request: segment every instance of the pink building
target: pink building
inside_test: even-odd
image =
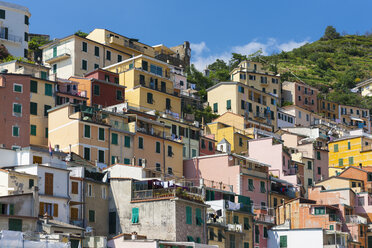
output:
[[[317,112],[317,106],[318,102],[317,100],[317,96],[319,92],[317,89],[306,84],[301,82],[283,82],[282,85],[282,95],[283,101],[291,102],[295,105],[303,108],[311,112]]]
[[[0,147],[11,149],[29,146],[30,142],[30,76],[20,74],[0,73],[0,114],[1,112],[0,125],[1,129],[0,134]]]
[[[221,182],[225,184],[232,185],[233,191],[237,194],[249,197],[253,202],[254,209],[259,209],[263,208],[266,209],[268,201],[269,179],[268,170],[270,166],[253,159],[234,154],[221,153],[223,154],[219,154],[197,157],[184,161],[184,175],[186,179],[194,179],[192,180],[203,178],[208,180],[212,180],[216,182]]]
[[[262,138],[248,141],[249,151],[249,157],[270,165],[269,172],[281,179],[282,179],[291,183],[294,185],[299,185],[303,184],[303,170],[298,168],[297,164],[292,162],[291,157],[287,148],[283,144],[271,137],[266,138]]]
[[[88,99],[87,96],[87,92],[85,91],[79,91],[79,83],[77,82],[72,81],[68,80],[58,79],[57,83],[56,100],[57,105],[61,105],[66,103],[70,103],[81,104],[86,105]]]
[[[205,136],[200,136],[199,154],[201,156],[207,155],[211,155],[216,153],[216,146],[215,148],[216,139],[215,141],[213,135],[209,135]]]

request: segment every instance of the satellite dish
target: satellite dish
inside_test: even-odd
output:
[[[234,159],[232,158],[234,157],[230,156],[228,157],[229,161],[232,161]]]
[[[93,228],[89,226],[87,227],[86,228],[86,232],[89,233],[93,231]]]

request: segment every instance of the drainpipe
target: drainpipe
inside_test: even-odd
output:
[[[107,165],[111,165],[110,156],[111,158],[111,149],[110,151],[111,147],[110,141],[111,133],[111,125],[108,129],[108,134],[109,132],[108,139],[108,161]]]
[[[166,171],[165,156],[165,128],[163,124],[163,143],[162,141],[163,145],[163,169],[164,181],[166,177]]]
[[[191,131],[189,125],[188,128],[188,144],[189,142],[188,146],[189,144],[188,155],[189,160],[191,157]]]

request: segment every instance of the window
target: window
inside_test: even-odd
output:
[[[124,147],[130,148],[130,136],[125,136],[124,139]]]
[[[87,43],[86,42],[82,42],[82,50],[83,52],[87,52]]]
[[[308,186],[311,186],[312,184],[312,179],[310,178],[308,178]]]
[[[90,148],[86,147],[84,147],[84,159],[89,161],[90,159]]]
[[[298,96],[298,101],[301,101],[301,96]]]
[[[241,100],[241,109],[243,109],[244,111],[245,107],[245,101],[243,100]]]
[[[263,233],[264,231],[263,236],[264,238],[268,238],[268,236],[267,227],[263,227]]]
[[[208,143],[208,147],[209,151],[213,151],[213,143],[209,141]]]
[[[0,19],[5,19],[5,10],[1,9],[0,10]]]
[[[124,158],[124,164],[130,165],[131,164],[131,160],[128,158]]]
[[[105,139],[105,132],[104,128],[99,128],[98,131],[99,129],[98,134],[98,138],[100,141],[104,141]]]
[[[89,197],[93,197],[93,185],[92,184],[88,184],[88,192],[87,192]]]
[[[196,224],[197,225],[201,226],[203,223],[202,217],[201,214],[201,210],[200,208],[196,208],[195,210]]]
[[[100,86],[96,84],[94,84],[93,87],[93,91],[94,95],[95,95],[99,96],[100,94]]]
[[[193,158],[197,156],[197,152],[196,149],[192,149],[192,156]]]
[[[89,125],[84,125],[84,137],[86,138],[90,138],[91,136],[91,130]]]
[[[45,173],[44,179],[45,181],[45,186],[44,190],[46,195],[53,195],[54,178],[54,175],[51,173]]]
[[[38,91],[38,85],[37,81],[31,80],[30,83],[30,92],[35,93],[39,92]]]
[[[31,125],[30,128],[30,133],[32,136],[36,136],[36,125]]]
[[[20,116],[22,113],[22,105],[17,103],[13,103],[13,115],[16,116]]]
[[[82,68],[81,66],[82,70],[87,70],[87,61],[86,60],[82,60]]]
[[[244,248],[249,248],[249,243],[248,242],[244,242]]]
[[[318,167],[317,170],[318,175],[321,175],[321,167]]]
[[[343,159],[341,157],[339,160],[339,166],[343,166]]]
[[[138,147],[139,149],[143,149],[144,147],[143,137],[138,137]]]
[[[241,137],[239,137],[239,146],[242,147],[243,145],[243,141]]]
[[[156,171],[161,171],[161,167],[160,163],[156,163]]]
[[[321,156],[320,151],[317,151],[317,160],[321,160]]]
[[[47,117],[48,115],[48,110],[52,109],[50,108],[52,107],[48,105],[44,105],[44,116]]]
[[[111,59],[111,51],[106,51],[106,59],[110,61]]]
[[[12,136],[15,137],[19,137],[19,127],[17,126],[13,126],[12,129]]]
[[[166,98],[166,106],[165,106],[167,110],[170,110],[171,108],[171,100],[168,98]]]
[[[352,142],[348,141],[348,150],[352,149],[351,148],[351,143]]]
[[[102,186],[102,199],[106,199],[106,187],[104,186]]]
[[[350,165],[354,164],[354,160],[353,157],[349,157],[349,165]]]
[[[71,193],[74,194],[78,194],[78,182],[71,182]]]
[[[45,84],[45,95],[48,96],[52,96],[53,94],[52,85],[50,84]]]
[[[117,164],[117,156],[111,156],[111,164]]]
[[[253,179],[248,179],[248,190],[250,191],[254,191]]]
[[[280,236],[280,248],[287,248],[287,235],[283,235],[285,236]]]
[[[89,222],[95,222],[95,211],[93,210],[89,210]]]
[[[160,76],[163,76],[163,71],[162,67],[157,66],[152,64],[150,64],[150,72]]]
[[[137,208],[132,208],[132,218],[131,222],[134,223],[139,223],[139,209]]]
[[[30,114],[33,115],[37,115],[37,103],[33,102],[30,102]]]
[[[118,55],[117,58],[117,62],[121,62],[122,60],[122,55]]]
[[[242,86],[238,86],[238,92],[243,93],[244,93],[244,87]]]
[[[334,144],[334,152],[338,152],[339,151],[338,148],[338,144]]]
[[[53,73],[56,74],[57,72],[57,64],[53,64]]]
[[[28,33],[25,32],[24,35],[24,41],[28,42]]]
[[[192,224],[192,208],[190,206],[186,206],[186,224]]]
[[[18,84],[14,84],[13,87],[13,91],[16,92],[22,93],[23,91],[23,85]]]
[[[257,243],[258,245],[259,241],[260,231],[259,230],[259,226],[256,225],[255,228],[255,243]]]
[[[233,224],[239,224],[239,217],[235,215],[233,217]]]
[[[161,152],[160,149],[160,142],[156,141],[156,150],[155,148],[156,152],[156,153],[160,153]]]
[[[186,157],[186,149],[187,149],[185,145],[183,148],[183,157]]]
[[[218,103],[214,103],[213,106],[213,112],[216,113],[218,112]]]
[[[112,133],[111,140],[112,138],[111,143],[111,144],[116,145],[118,145],[118,134],[116,133]]]
[[[95,46],[95,48],[94,52],[95,56],[99,57],[99,55],[100,51],[98,50],[100,50],[99,47]]]
[[[265,183],[266,182],[261,181],[260,184],[260,191],[261,193],[265,193],[266,192]]]
[[[225,239],[224,235],[222,234],[222,230],[219,229],[218,232],[218,241],[221,242],[222,242],[222,239]]]
[[[172,146],[168,146],[168,154],[167,152],[168,156],[168,157],[172,157],[174,155],[172,150]]]
[[[356,182],[352,182],[352,187],[356,187]]]
[[[103,150],[98,150],[98,162],[100,163],[104,163],[105,161],[105,154]]]
[[[99,68],[99,64],[94,64],[94,69],[98,69]]]
[[[9,218],[8,222],[9,228],[7,228],[11,231],[18,231],[22,232],[22,219],[17,219]]]
[[[116,93],[116,99],[119,100],[123,100],[122,91],[121,90],[117,90]]]
[[[250,228],[249,222],[249,218],[245,217],[244,218],[244,230],[249,230]]]
[[[231,100],[227,100],[226,103],[226,107],[227,105],[226,109],[229,110],[231,109]]]
[[[153,104],[153,94],[151,93],[147,93],[147,103],[149,104]]]

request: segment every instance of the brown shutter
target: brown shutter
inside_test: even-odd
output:
[[[71,220],[77,220],[78,218],[78,208],[71,208]]]
[[[48,195],[53,195],[53,174],[51,173],[45,173],[45,194]]]
[[[45,203],[41,202],[39,204],[39,215],[42,216],[44,215],[44,204]]]
[[[58,204],[54,204],[54,208],[53,215],[54,217],[58,217]]]
[[[78,194],[78,182],[72,182],[72,189],[71,193],[74,194]]]

